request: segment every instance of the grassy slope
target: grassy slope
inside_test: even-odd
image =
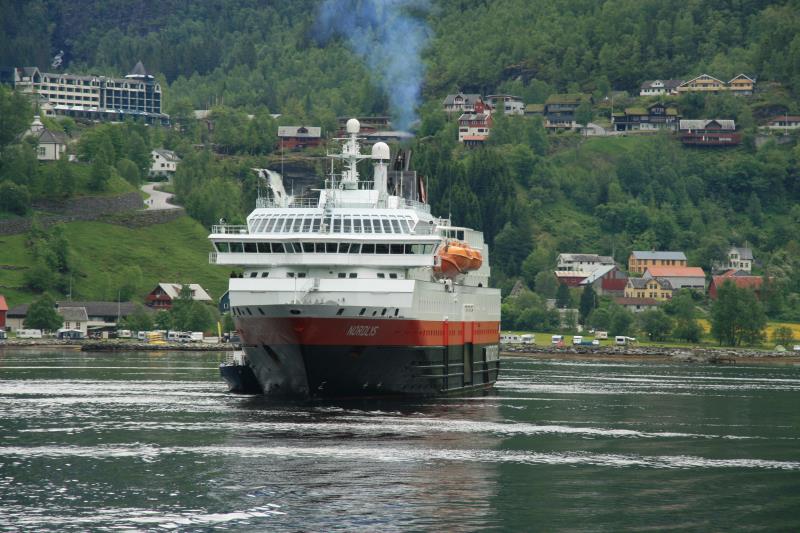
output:
[[[141,280],[137,285],[137,298],[142,299],[159,281],[198,283],[208,290],[215,299],[220,297],[227,287],[228,270],[208,264],[209,244],[207,240],[208,231],[191,218],[185,216],[169,223],[134,229],[97,222],[78,222],[66,224],[65,228],[73,252],[74,262],[80,274],[73,277],[73,299],[116,300],[117,287],[130,276],[132,267],[137,266],[142,270]],[[10,307],[33,300],[38,296],[22,288],[23,270],[0,270],[0,292],[6,295]],[[0,265],[30,266],[32,260],[24,245],[25,235],[0,237]]]

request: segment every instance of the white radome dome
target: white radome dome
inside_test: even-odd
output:
[[[378,142],[373,145],[371,158],[374,160],[390,160],[390,151],[389,147],[386,143],[382,142]]]
[[[360,130],[360,124],[358,120],[354,118],[352,118],[347,121],[346,125],[346,129],[347,133],[352,134],[358,133]]]

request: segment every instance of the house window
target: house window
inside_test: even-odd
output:
[[[38,149],[38,154],[40,157],[44,157],[46,154],[46,148],[42,146],[41,145]]]

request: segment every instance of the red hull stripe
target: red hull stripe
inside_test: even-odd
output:
[[[499,340],[499,321],[466,322],[423,321],[400,319],[384,319],[322,318],[300,317],[237,317],[237,323],[243,339],[247,344],[290,345],[298,344],[305,345],[422,346],[460,345],[465,343],[482,344],[497,344]]]

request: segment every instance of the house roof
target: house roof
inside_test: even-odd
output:
[[[654,280],[660,285],[662,289],[667,290],[672,290],[672,285],[668,279],[658,278],[643,278],[630,277],[628,280],[632,288],[637,289],[645,289],[648,282]]]
[[[183,284],[177,283],[159,283],[158,286],[172,299],[178,299]],[[187,284],[192,291],[193,295],[193,300],[198,301],[213,301],[206,291],[198,284]]]
[[[43,129],[38,135],[38,144],[60,144],[65,145],[67,140],[65,134],[58,132],[54,132],[47,129]]]
[[[5,297],[2,295],[0,295],[0,311],[8,311],[8,306],[6,302]]]
[[[455,98],[459,96],[463,99],[463,103],[468,104],[473,104],[482,98],[480,94],[473,94],[457,93],[455,94],[448,94],[445,98],[443,104],[446,105],[454,105]]]
[[[545,104],[579,104],[583,101],[589,98],[588,95],[577,93],[568,93],[564,94],[558,94],[550,95],[547,99]]]
[[[752,249],[747,247],[735,247],[735,246],[730,249],[737,252],[741,259],[746,260],[753,260],[753,256]]]
[[[458,121],[461,122],[462,120],[475,121],[477,120],[482,121],[487,121],[491,114],[485,113],[464,113],[460,115]]]
[[[64,321],[73,321],[88,322],[88,315],[87,311],[85,307],[59,307],[57,310],[58,314],[61,315]]]
[[[654,83],[659,82],[663,83],[665,90],[670,90],[675,88],[684,83],[684,81],[675,79],[676,80],[648,80],[642,83],[641,89],[648,89],[652,87]]]
[[[557,259],[569,262],[595,262],[603,264],[614,264],[613,258],[609,256],[602,256],[595,254],[567,253],[560,253]]]
[[[778,122],[800,122],[800,115],[787,115],[778,115],[770,119],[769,122],[770,124]]]
[[[735,121],[731,119],[710,119],[688,120],[684,119],[679,121],[679,130],[701,130],[706,129],[715,122],[721,130],[735,131]]]
[[[743,73],[740,73],[728,82],[729,84],[736,80],[741,79],[745,79],[753,83],[757,82],[756,81],[755,79],[748,76]]]
[[[154,149],[153,152],[159,155],[168,161],[173,162],[180,162],[180,158],[178,157],[176,153],[170,150],[162,149]]]
[[[632,254],[635,259],[650,260],[680,260],[685,261],[686,257],[684,253],[679,251],[633,251]]]
[[[128,75],[131,76],[147,76],[149,75],[144,66],[142,61],[138,61],[131,71]]]
[[[279,126],[278,131],[278,137],[286,138],[287,137],[310,138],[316,139],[321,137],[321,127],[293,126]]]
[[[625,109],[624,111],[626,115],[648,115],[648,110],[644,108],[640,107],[630,107]]]
[[[713,80],[718,82],[721,84],[725,84],[722,81],[712,76],[706,74],[702,74],[685,82],[680,85],[687,85],[699,79],[703,78]]]
[[[667,266],[650,266],[645,270],[653,277],[705,277],[705,274],[701,267]]]
[[[554,271],[554,275],[558,278],[580,278],[584,279],[588,277],[590,273],[583,271]]]
[[[544,111],[544,104],[527,104],[525,108],[525,111],[529,113],[540,113]]]
[[[650,306],[658,306],[659,302],[657,300],[650,298],[622,297],[614,297],[613,300],[616,303],[620,305],[627,305]]]
[[[763,283],[763,278],[760,276],[744,275],[746,276],[735,275],[731,276],[723,275],[713,276],[712,283],[717,287],[721,286],[724,282],[729,281],[733,282],[738,288],[742,288],[759,289]]]
[[[581,285],[585,285],[593,283],[607,274],[618,267],[614,264],[609,265],[605,265],[591,272],[581,283]]]

